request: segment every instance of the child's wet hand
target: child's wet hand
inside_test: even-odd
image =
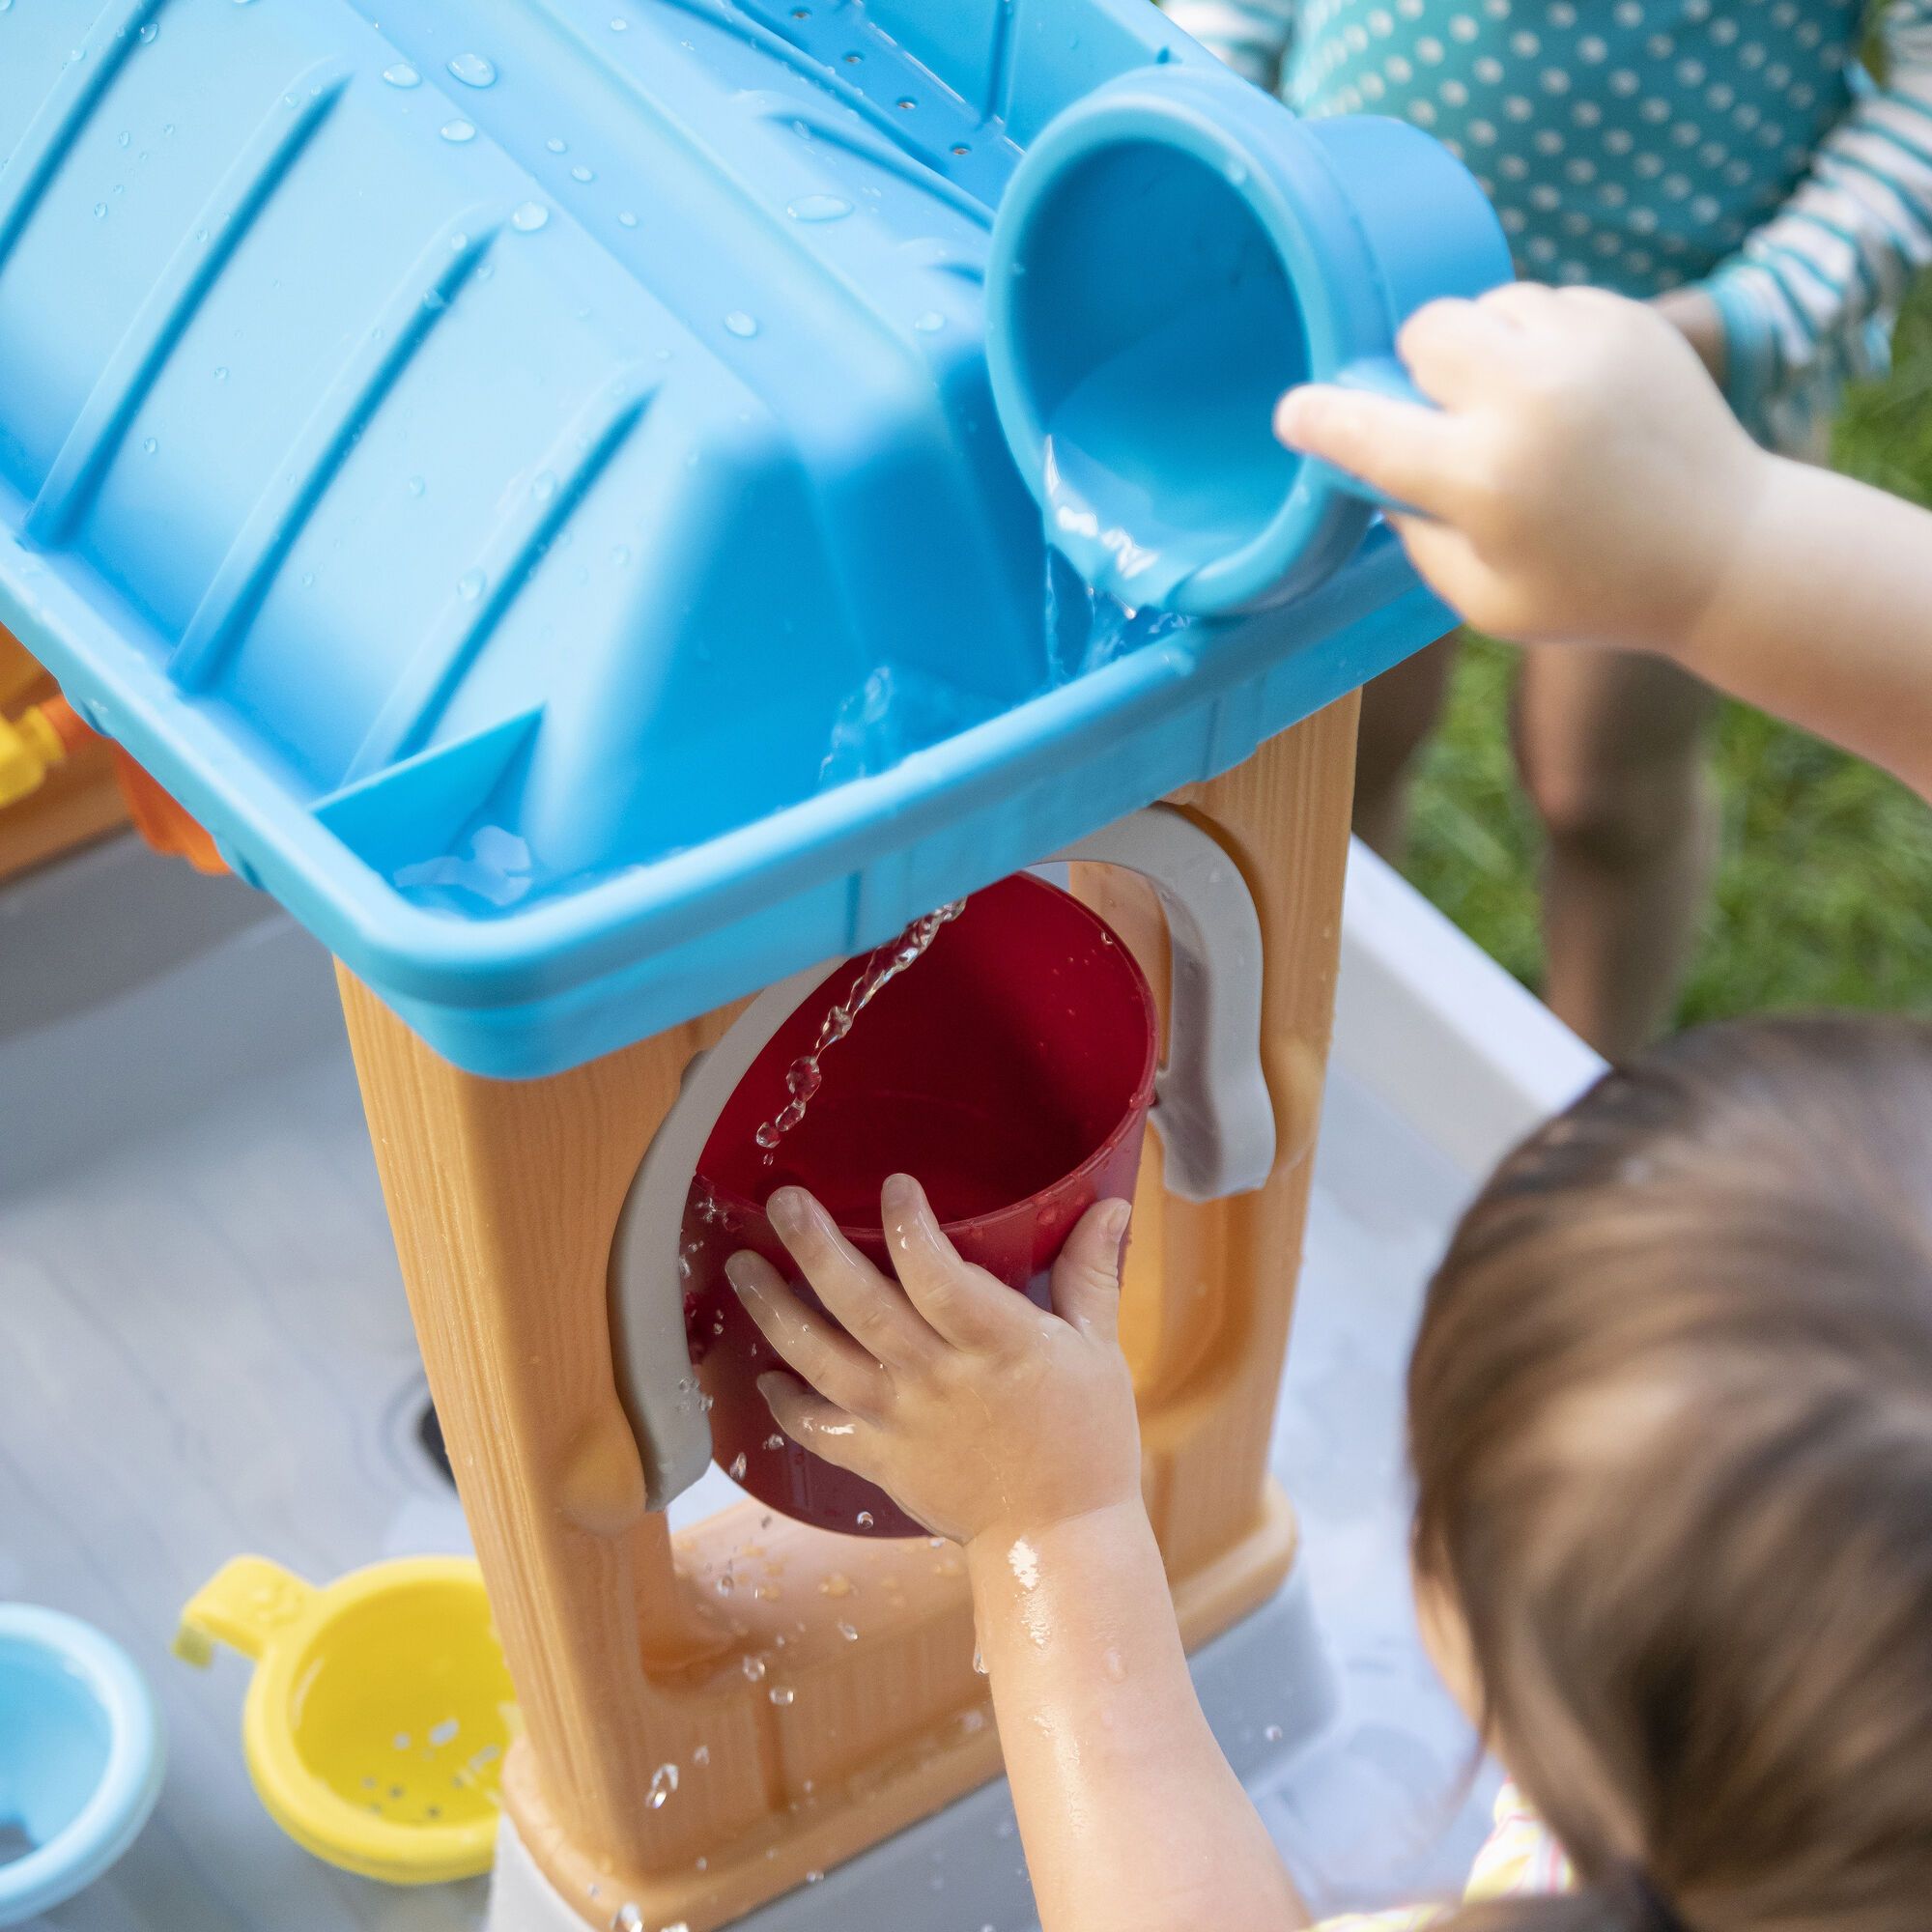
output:
[[[896,1283],[850,1247],[821,1205],[801,1188],[781,1189],[768,1206],[773,1226],[838,1327],[807,1309],[771,1264],[749,1251],[732,1256],[726,1273],[762,1333],[801,1378],[774,1372],[759,1380],[775,1417],[786,1434],[810,1451],[881,1486],[915,1520],[963,1543],[996,1527],[1006,1537],[1033,1532],[1140,1496],[1140,1458],[1132,1385],[1118,1339],[1119,1267],[1129,1210],[1126,1202],[1100,1202],[1077,1224],[1053,1270],[1053,1314],[957,1257],[916,1181],[901,1176],[887,1181],[881,1204]]]
[[[1431,408],[1322,385],[1291,390],[1279,407],[1276,428],[1284,442],[1357,474],[1423,514],[1393,519],[1418,570],[1472,624],[1524,641],[1584,641],[1676,653],[1686,646],[1735,553],[1772,468],[1729,412],[1682,333],[1654,309],[1597,291],[1516,284],[1473,301],[1435,302],[1409,320],[1397,346]]]

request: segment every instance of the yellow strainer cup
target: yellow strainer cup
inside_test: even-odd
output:
[[[483,1873],[493,1862],[502,1756],[518,1728],[513,1694],[476,1563],[465,1558],[413,1558],[369,1566],[320,1589],[264,1558],[245,1554],[230,1561],[185,1606],[174,1649],[181,1658],[205,1666],[217,1640],[258,1661],[243,1711],[243,1751],[257,1793],[274,1821],[299,1844],[326,1861],[367,1877],[398,1884],[433,1883]]]

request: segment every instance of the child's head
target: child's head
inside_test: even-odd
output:
[[[1451,1605],[1463,1631],[1489,1733],[1590,1885],[1626,1917],[1659,1894],[1692,1932],[1780,1932],[1788,1928],[1901,1932],[1932,1921],[1932,1026],[1849,1017],[1754,1021],[1693,1032],[1601,1084],[1508,1159],[1465,1216],[1431,1291],[1408,1379],[1411,1446],[1418,1485],[1414,1553],[1422,1598]],[[1554,1911],[1610,1917],[1586,1898]]]

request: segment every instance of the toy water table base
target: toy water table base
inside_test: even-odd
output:
[[[23,1105],[0,1137],[0,1275],[15,1346],[0,1353],[0,1593],[67,1606],[126,1643],[164,1698],[174,1764],[155,1822],[112,1874],[45,1921],[60,1932],[451,1932],[482,1923],[482,1882],[397,1891],[331,1870],[284,1838],[254,1799],[239,1748],[244,1665],[190,1673],[165,1655],[179,1606],[229,1554],[257,1548],[316,1577],[389,1555],[467,1547],[462,1516],[418,1435],[424,1393],[327,958],[264,899],[114,842],[16,884],[0,901],[0,1085]],[[1204,1690],[1272,1830],[1319,1911],[1454,1882],[1481,1833],[1486,1789],[1463,1790],[1468,1736],[1427,1675],[1406,1608],[1398,1421],[1401,1367],[1423,1276],[1472,1179],[1504,1144],[1590,1075],[1590,1057],[1388,873],[1356,854],[1345,920],[1337,1022],[1294,1339],[1269,1457],[1302,1517],[1302,1558],[1285,1600],[1198,1659]],[[1019,1931],[1031,1917],[1004,1787],[994,1785],[747,1921],[790,1932],[884,1924],[879,1899],[924,1886],[934,1932]],[[1305,1735],[1318,1650],[1336,1697],[1318,1735]],[[678,1507],[685,1524],[731,1494],[717,1471]]]

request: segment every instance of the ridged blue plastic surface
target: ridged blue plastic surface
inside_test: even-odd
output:
[[[443,1054],[477,1072],[523,1076],[568,1066],[891,929],[1188,781],[1208,775],[1445,629],[1447,619],[1380,533],[1313,596],[1236,626],[1098,617],[1063,563],[1050,597],[1038,511],[1009,458],[988,394],[980,323],[990,215],[1021,149],[1061,106],[1132,67],[1208,59],[1140,0],[14,0],[0,18],[0,616],[227,850]]]

